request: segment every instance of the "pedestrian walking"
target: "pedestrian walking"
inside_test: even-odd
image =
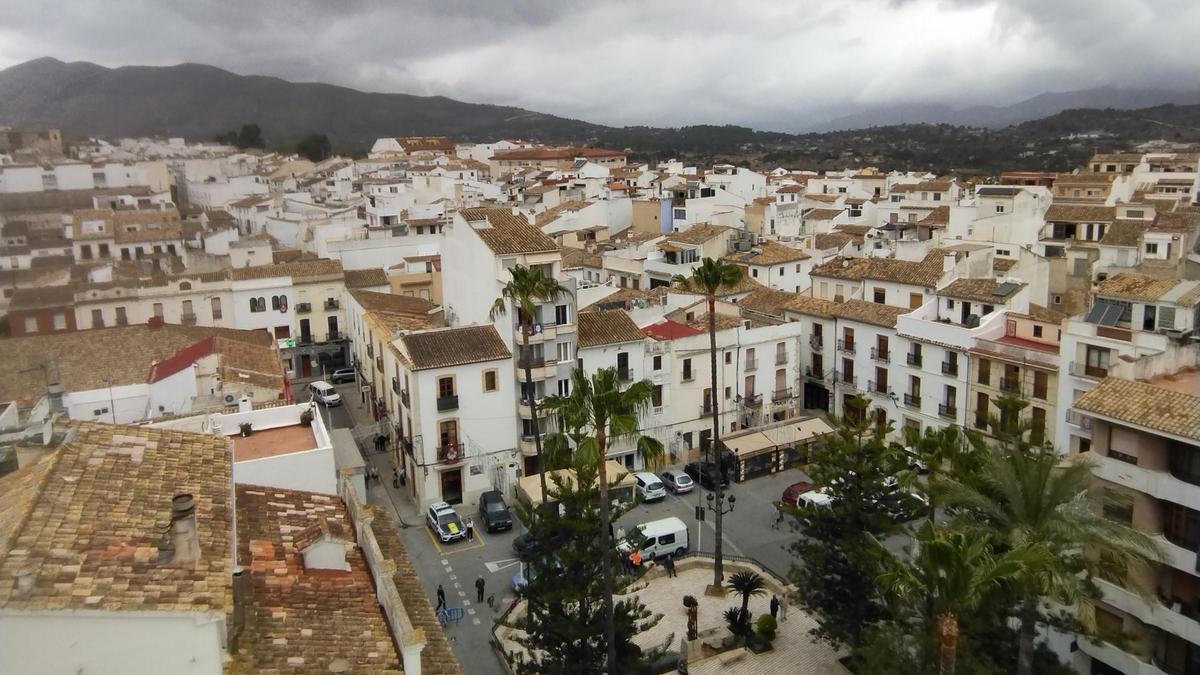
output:
[[[772,529],[778,529],[783,522],[784,516],[784,512],[781,505],[777,505],[777,517],[772,525]]]
[[[477,592],[477,602],[483,602],[484,598],[485,590],[485,579],[481,576],[479,576],[476,581],[475,584]]]
[[[406,486],[406,470],[402,467],[399,472],[399,482],[400,486]]]
[[[788,607],[790,603],[790,594],[786,591],[783,596],[782,600],[780,604],[780,621],[787,621]]]
[[[770,601],[770,614],[773,619],[777,619],[780,608],[780,602],[778,596],[773,595]]]
[[[436,591],[437,603],[435,610],[436,611],[447,608],[446,599],[444,590],[441,584],[439,584]]]
[[[400,476],[399,469],[394,467],[393,470],[393,486],[398,489],[400,486]]]
[[[664,562],[664,567],[668,573],[668,577],[676,577],[677,573],[675,568],[675,564],[673,559],[673,555],[668,555]]]
[[[466,530],[466,536],[468,541],[473,541],[474,535],[474,528],[473,519],[469,518],[464,523]]]

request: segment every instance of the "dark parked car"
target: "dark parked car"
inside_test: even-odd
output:
[[[700,462],[690,462],[685,465],[684,472],[697,483],[703,487],[710,490],[715,488],[719,476],[722,487],[727,487],[729,484],[728,472],[719,472],[712,464],[705,464],[702,471]]]
[[[520,558],[524,559],[530,556],[538,550],[537,543],[533,537],[531,532],[525,532],[515,537],[512,542],[512,546],[513,550]]]
[[[513,522],[509,509],[500,492],[492,490],[481,494],[479,500],[479,511],[486,530],[489,533],[500,530],[508,530],[512,528]]]

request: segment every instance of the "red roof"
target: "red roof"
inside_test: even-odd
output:
[[[211,336],[182,349],[167,359],[153,364],[148,379],[148,383],[156,383],[189,367],[202,357],[212,354],[214,350],[214,338]]]
[[[656,340],[663,341],[703,334],[705,331],[687,325],[670,319],[665,319],[657,323],[644,327],[641,331],[648,336]]]

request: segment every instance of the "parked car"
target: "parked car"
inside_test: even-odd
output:
[[[637,490],[639,494],[644,502],[654,502],[664,499],[667,493],[663,483],[656,475],[650,472],[635,472],[633,475],[636,481]]]
[[[517,556],[524,559],[534,554],[538,549],[538,545],[531,532],[525,532],[515,537],[512,542],[512,549]]]
[[[670,517],[636,525],[634,529],[617,547],[625,553],[630,553],[636,548],[645,560],[665,557],[671,555],[678,557],[685,554],[689,545],[688,530],[686,525],[679,517]]]
[[[726,487],[729,483],[728,474],[720,471],[715,467],[710,464],[702,464],[699,462],[690,462],[685,465],[684,471],[694,482],[698,482],[703,487],[709,489],[715,489],[718,478],[722,487]]]
[[[788,486],[782,493],[781,502],[786,505],[791,506],[798,506],[800,496],[812,490],[814,486],[811,482],[801,481]]]
[[[689,492],[693,490],[696,485],[690,476],[682,470],[676,469],[670,469],[660,473],[659,476],[664,486],[669,490],[675,494],[680,494]]]
[[[829,508],[833,502],[833,498],[826,489],[822,488],[805,492],[799,495],[797,504],[799,508],[803,510],[823,508]]]
[[[443,501],[438,501],[428,506],[426,518],[429,528],[442,543],[448,543],[465,538],[465,529],[459,516],[449,504]]]
[[[502,530],[511,530],[513,523],[509,508],[499,491],[492,490],[481,494],[479,500],[479,508],[481,519],[487,532],[492,532]]]
[[[338,406],[342,404],[342,400],[339,394],[330,383],[322,380],[318,380],[309,384],[308,388],[312,398],[328,407]]]
[[[334,371],[330,377],[330,381],[335,384],[342,383],[352,383],[356,381],[356,372],[354,368],[342,368]]]

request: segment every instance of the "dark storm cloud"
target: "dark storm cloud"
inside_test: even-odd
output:
[[[204,62],[241,73],[270,74],[294,80],[330,82],[367,90],[441,94],[472,101],[509,104],[607,123],[679,124],[701,122],[732,122],[772,128],[795,128],[856,107],[890,102],[1007,103],[1046,91],[1063,91],[1105,85],[1190,89],[1200,86],[1196,66],[1200,61],[1200,3],[1190,0],[1051,0],[893,0],[780,2],[773,0],[661,2],[498,2],[494,0],[429,0],[405,2],[293,0],[281,1],[64,0],[58,3],[0,0],[0,67],[45,55],[110,65]]]

